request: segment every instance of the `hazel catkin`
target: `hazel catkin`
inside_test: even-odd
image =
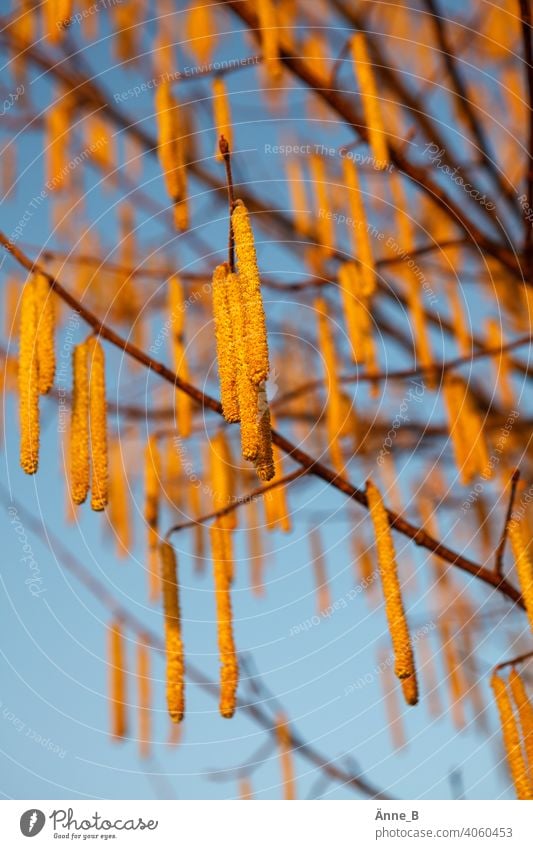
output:
[[[170,542],[164,540],[160,546],[161,577],[165,626],[166,668],[166,688],[168,712],[173,722],[179,722],[184,718],[185,702],[185,673],[184,650],[181,629],[181,622],[177,573],[177,564],[174,549]]]

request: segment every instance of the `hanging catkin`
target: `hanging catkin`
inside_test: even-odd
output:
[[[159,595],[160,585],[157,567],[157,549],[159,542],[158,524],[159,520],[159,509],[161,485],[161,463],[158,443],[156,435],[151,435],[146,443],[145,454],[145,491],[144,514],[147,530],[147,550],[148,564],[149,596],[151,601],[155,601]]]
[[[35,299],[35,290],[30,279],[24,286],[21,298],[20,314],[18,376],[20,423],[20,463],[23,471],[29,474],[34,474],[38,467],[40,430],[39,413],[39,392],[37,346],[37,313]]]
[[[452,719],[457,731],[465,726],[464,699],[467,692],[467,686],[457,649],[453,637],[449,620],[444,616],[439,619],[439,628],[441,635],[444,665],[446,670],[446,679],[449,686]]]
[[[294,226],[296,233],[302,236],[308,236],[311,230],[309,205],[307,199],[305,178],[298,158],[288,158],[286,163],[287,181],[287,186],[290,196],[292,210],[294,217]]]
[[[33,279],[33,285],[35,289],[35,300],[37,316],[37,350],[39,381],[39,394],[47,394],[52,387],[54,379],[56,362],[55,357],[55,344],[54,340],[55,322],[54,295],[47,278],[42,273],[36,273]]]
[[[337,361],[333,337],[329,323],[327,304],[323,298],[316,298],[315,303],[318,325],[318,347],[323,360],[326,379],[329,385],[329,395],[326,408],[326,423],[328,439],[328,446],[332,463],[336,471],[341,473],[344,467],[344,462],[339,438],[343,423],[341,411],[342,407],[340,390],[337,371]]]
[[[259,500],[252,500],[246,504],[248,531],[248,555],[247,559],[250,565],[250,584],[251,590],[254,595],[260,596],[264,595],[263,571],[264,565],[264,555],[262,543],[259,510]]]
[[[180,722],[184,717],[185,694],[185,674],[184,653],[182,637],[177,572],[177,564],[174,549],[170,542],[165,540],[160,544],[161,577],[165,626],[166,670],[166,688],[168,712],[173,722]]]
[[[282,74],[282,67],[279,55],[280,50],[277,15],[277,10],[272,0],[258,0],[257,6],[258,22],[260,31],[262,56],[265,69],[272,82],[278,82]]]
[[[89,447],[89,389],[87,351],[87,345],[83,343],[76,346],[73,351],[72,360],[73,375],[69,457],[70,465],[70,481],[72,500],[75,504],[82,504],[86,499],[89,490],[90,478]]]
[[[245,332],[246,362],[249,377],[256,386],[267,380],[269,370],[269,357],[266,324],[261,288],[261,284],[258,266],[253,233],[248,212],[242,201],[237,200],[232,214],[232,223],[241,289],[242,306],[245,318]]]
[[[280,761],[284,796],[285,800],[296,800],[296,788],[291,737],[287,720],[284,715],[278,715],[276,722],[276,734],[279,750]]]
[[[287,490],[286,486],[277,486],[268,492],[263,500],[265,509],[265,514],[267,526],[270,529],[277,527],[284,533],[289,533],[292,528],[291,520],[287,498]],[[273,446],[274,467],[275,471],[273,480],[280,480],[283,476],[283,459],[281,450],[277,446]],[[276,426],[273,414],[271,412],[270,416],[271,426]]]
[[[512,669],[509,676],[510,689],[519,715],[523,741],[528,764],[530,782],[533,782],[533,707],[527,694],[523,680],[516,670]]]
[[[145,635],[140,635],[137,644],[137,668],[139,723],[138,729],[139,749],[140,757],[144,759],[149,757],[150,752],[151,730],[151,680],[150,665],[149,642]]]
[[[107,444],[107,412],[105,382],[105,361],[103,348],[96,337],[90,336],[86,343],[87,349],[89,380],[90,438],[91,492],[91,508],[96,511],[102,511],[108,503],[108,467]]]
[[[235,343],[235,360],[236,382],[240,415],[241,449],[243,458],[250,461],[255,461],[259,452],[258,389],[249,376],[247,364],[247,352],[245,342],[245,316],[241,288],[241,280],[238,274],[228,273],[226,280],[228,302]]]
[[[518,799],[523,800],[533,800],[533,793],[522,751],[520,741],[520,737],[511,702],[505,681],[494,672],[491,679],[491,684],[497,705],[508,764]]]
[[[508,356],[505,352],[501,352],[499,357],[491,357],[491,363],[494,370],[494,379],[500,393],[503,406],[506,411],[513,409],[515,404],[515,399],[511,379]],[[505,343],[500,321],[491,317],[486,324],[486,334],[487,332],[486,345],[489,348],[502,348]]]
[[[116,549],[117,557],[122,558],[129,554],[132,539],[129,508],[129,491],[125,473],[125,468],[118,436],[112,443],[110,453],[109,500],[108,517],[116,538]]]
[[[348,192],[348,198],[349,206],[354,225],[349,228],[352,240],[352,250],[354,257],[359,260],[364,284],[364,294],[367,298],[372,296],[376,287],[376,274],[368,224],[361,189],[358,171],[355,162],[345,157],[343,161],[343,174],[344,184]]]
[[[126,678],[124,642],[121,623],[117,620],[112,622],[109,631],[109,650],[110,658],[109,662],[110,676],[111,733],[116,740],[125,737],[127,732],[126,701]]]
[[[169,319],[172,329],[171,340],[174,369],[178,377],[189,383],[189,370],[184,338],[185,326],[185,311],[186,307],[181,280],[177,275],[173,275],[168,282],[168,305]],[[179,388],[176,397],[178,425],[180,436],[185,439],[190,435],[192,423],[192,398]]]
[[[235,298],[235,294],[229,291],[228,282],[228,267],[225,263],[216,267],[213,275],[212,286],[213,308],[219,377],[223,414],[227,422],[238,422],[240,417],[237,384],[237,378],[238,369],[236,343],[234,336],[234,328],[230,311],[229,300],[230,295]]]
[[[311,178],[315,199],[315,210],[317,234],[321,252],[324,258],[330,257],[335,250],[334,223],[329,195],[329,185],[327,177],[324,158],[314,153],[310,158],[309,163]]]
[[[351,40],[351,48],[355,71],[359,86],[368,134],[368,140],[374,161],[373,166],[378,169],[384,169],[388,162],[388,154],[386,138],[378,94],[372,67],[367,49],[364,32],[357,32]]]
[[[401,685],[404,698],[408,705],[413,706],[417,704],[419,699],[418,690],[418,685],[416,676],[412,675],[405,678],[401,679]]]
[[[69,157],[68,153],[69,137],[71,122],[70,106],[67,98],[60,95],[57,101],[52,104],[46,111],[44,116],[45,124],[46,148],[46,186],[52,192],[58,189],[67,182],[72,170],[68,168]]]
[[[172,95],[171,86],[168,81],[163,81],[156,87],[155,100],[156,117],[158,130],[158,154],[165,181],[167,191],[174,205],[175,223],[178,230],[185,230],[188,225],[187,190],[187,180],[184,150],[185,143],[181,135],[179,107],[177,102]]]
[[[191,51],[201,66],[209,63],[212,53],[217,41],[217,28],[213,18],[211,0],[197,0],[187,8],[185,23],[185,41],[187,45],[187,49]]]
[[[257,415],[259,419],[258,426],[259,447],[255,465],[256,472],[260,480],[265,481],[269,481],[275,476],[275,470],[273,452],[270,413],[265,385],[261,384],[258,388],[257,397]]]
[[[235,483],[235,469],[229,443],[222,429],[212,439],[210,445],[210,476],[213,512],[216,512],[228,506],[234,497]],[[218,517],[220,528],[235,529],[237,522],[237,511],[234,510],[225,515]]]
[[[236,695],[238,680],[238,664],[233,635],[233,620],[230,591],[230,580],[228,572],[227,539],[227,532],[215,523],[210,528],[211,546],[214,574],[219,654],[221,667],[220,672],[220,714],[226,718],[231,718],[235,712],[236,704]]]
[[[223,161],[223,156],[219,147],[219,142],[220,136],[224,136],[229,146],[229,150],[233,151],[233,136],[230,107],[228,96],[225,83],[222,77],[215,77],[213,81],[213,102],[214,124],[216,131],[215,158],[219,161]]]
[[[533,565],[530,558],[526,541],[523,529],[523,519],[518,519],[514,517],[510,520],[508,527],[509,540],[510,540],[515,561],[516,571],[531,629],[533,630]]]
[[[416,676],[413,653],[410,635],[404,610],[395,556],[394,544],[387,514],[379,491],[372,481],[367,481],[366,490],[367,499],[375,534],[378,564],[382,583],[385,605],[385,609],[395,656],[395,673],[398,678],[402,679]]]

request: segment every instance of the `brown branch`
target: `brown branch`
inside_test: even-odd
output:
[[[185,381],[165,366],[117,334],[83,306],[50,274],[27,257],[0,232],[0,242],[27,271],[37,271],[45,276],[53,290],[70,306],[102,337],[187,394],[200,405],[222,415],[222,406],[218,401]],[[391,527],[441,558],[501,592],[520,607],[525,608],[521,593],[505,579],[500,579],[490,570],[474,562],[441,543],[421,528],[407,521],[390,508],[387,513]],[[368,510],[366,493],[299,448],[277,431],[272,429],[272,441],[297,463],[314,475],[355,501]]]
[[[224,161],[226,176],[228,199],[229,220],[228,251],[228,262],[230,271],[235,273],[235,253],[234,236],[232,222],[232,215],[235,204],[234,189],[231,162],[231,153],[228,141],[222,134],[219,140],[219,149]]]
[[[133,614],[119,603],[103,583],[98,580],[65,545],[61,539],[53,533],[48,525],[44,528],[41,522],[26,508],[13,500],[3,487],[0,487],[3,502],[9,507],[14,507],[26,526],[41,539],[44,545],[50,548],[61,563],[112,615],[118,617],[134,634],[143,635],[151,647],[160,654],[166,654],[165,644],[158,635],[151,631]],[[305,759],[314,764],[327,775],[339,782],[370,797],[383,800],[392,798],[373,786],[363,778],[354,776],[337,766],[291,730],[291,746]],[[239,709],[259,725],[274,739],[276,738],[276,725],[265,710],[257,703],[250,703],[239,701]],[[219,696],[219,687],[211,681],[191,662],[187,660],[186,671],[189,680],[218,700]]]
[[[495,672],[505,668],[509,666],[513,666],[523,662],[533,657],[533,651],[531,651],[526,653],[507,661],[502,662],[494,667]]]
[[[501,578],[503,569],[503,559],[509,527],[509,523],[511,519],[513,506],[515,498],[517,485],[520,477],[520,471],[518,468],[513,471],[510,482],[511,487],[507,512],[499,543],[495,553],[495,562],[494,569],[496,574]]]

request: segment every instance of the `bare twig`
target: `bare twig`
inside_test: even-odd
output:
[[[520,476],[520,471],[518,468],[513,471],[510,482],[510,492],[509,501],[504,524],[498,546],[495,553],[495,560],[494,569],[496,574],[501,577],[502,576],[503,560],[508,532],[509,524],[511,517],[517,486]]]

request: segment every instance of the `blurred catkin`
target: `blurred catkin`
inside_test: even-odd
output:
[[[368,139],[374,160],[374,167],[378,169],[384,169],[388,162],[388,154],[386,137],[379,98],[373,71],[366,45],[366,38],[363,32],[358,32],[352,37],[351,48],[355,71],[359,86],[368,134]]]
[[[519,731],[515,719],[513,709],[505,681],[496,674],[492,675],[491,684],[499,714],[507,760],[518,799],[525,800],[533,800],[533,793],[521,747]]]
[[[117,620],[112,622],[109,631],[110,698],[111,714],[111,730],[113,738],[118,739],[126,737],[127,729],[126,706],[127,702],[126,693],[126,674],[124,641],[121,623]]]
[[[164,80],[156,87],[155,100],[155,107],[158,132],[158,154],[165,181],[167,192],[174,205],[174,216],[176,228],[182,231],[188,227],[187,185],[187,177],[185,157],[185,141],[182,136],[183,128],[180,124],[181,117],[178,103],[173,96],[170,81]]]
[[[146,759],[150,753],[151,731],[151,684],[150,661],[149,644],[147,638],[141,634],[138,639],[137,646],[137,669],[138,691],[138,705],[139,709],[138,720],[138,729],[139,753],[141,758]]]
[[[279,82],[282,72],[282,67],[279,55],[280,48],[277,15],[277,9],[272,0],[257,0],[257,9],[263,59],[263,63],[271,82],[275,83]]]
[[[186,303],[184,297],[183,286],[178,275],[173,275],[168,282],[168,307],[169,319],[172,330],[171,335],[171,341],[174,370],[178,377],[189,383],[189,369],[184,340]],[[178,428],[181,437],[185,439],[190,436],[192,424],[192,398],[178,387],[176,399]]]
[[[228,571],[227,532],[215,523],[210,528],[211,547],[213,564],[217,618],[218,641],[220,662],[220,714],[226,718],[231,718],[235,711],[239,669],[233,634],[233,618],[230,591],[230,578]]]
[[[284,800],[297,800],[296,787],[292,745],[289,727],[286,717],[280,714],[276,720],[276,734],[278,743],[284,796]]]
[[[242,306],[245,317],[245,336],[246,364],[249,377],[256,386],[267,380],[269,370],[269,357],[266,324],[253,232],[248,211],[242,201],[237,200],[232,213],[232,222],[239,275]]]
[[[38,467],[40,431],[39,408],[39,384],[37,346],[37,313],[35,299],[35,290],[30,279],[24,286],[21,299],[20,313],[18,375],[20,431],[20,463],[24,472],[28,474],[34,474]]]
[[[55,356],[55,308],[53,291],[49,284],[48,280],[43,274],[37,273],[32,280],[35,288],[35,299],[37,315],[37,349],[39,380],[39,394],[47,394],[52,387],[54,379],[56,363]]]
[[[69,458],[70,462],[70,476],[72,500],[76,504],[82,504],[86,499],[89,490],[90,480],[89,435],[89,389],[87,351],[87,346],[84,342],[74,348],[72,358],[72,366],[73,376]]]
[[[519,714],[522,736],[528,764],[530,782],[533,782],[533,707],[527,694],[524,682],[519,673],[514,669],[512,669],[509,676],[510,687],[513,699]]]
[[[219,140],[222,134],[228,143],[230,152],[233,148],[233,135],[229,100],[224,80],[220,77],[216,77],[213,81],[213,103],[214,123],[216,130],[216,135],[215,156],[218,161],[223,161],[223,156],[219,147]]]
[[[105,378],[105,361],[103,348],[96,337],[90,336],[86,343],[87,349],[89,381],[90,436],[91,480],[91,506],[93,510],[100,511],[104,509],[108,500],[108,464],[107,441],[107,412]]]
[[[184,718],[185,700],[185,672],[184,651],[182,638],[177,571],[177,564],[174,549],[170,542],[164,540],[160,546],[161,577],[165,626],[166,666],[166,682],[167,704],[170,717],[173,722],[179,722]]]
[[[404,610],[395,556],[394,544],[387,514],[379,491],[372,481],[367,481],[366,490],[367,499],[375,534],[378,563],[383,589],[385,604],[385,609],[395,657],[395,673],[398,678],[403,679],[411,677],[416,680],[416,676],[411,639]]]
[[[229,277],[227,264],[221,264],[215,268],[212,283],[213,309],[215,328],[218,367],[223,414],[227,422],[238,422],[240,417],[237,385],[239,365],[237,357],[237,345],[234,335],[235,331],[232,320],[229,302],[229,296],[235,297],[234,293],[228,292]]]

